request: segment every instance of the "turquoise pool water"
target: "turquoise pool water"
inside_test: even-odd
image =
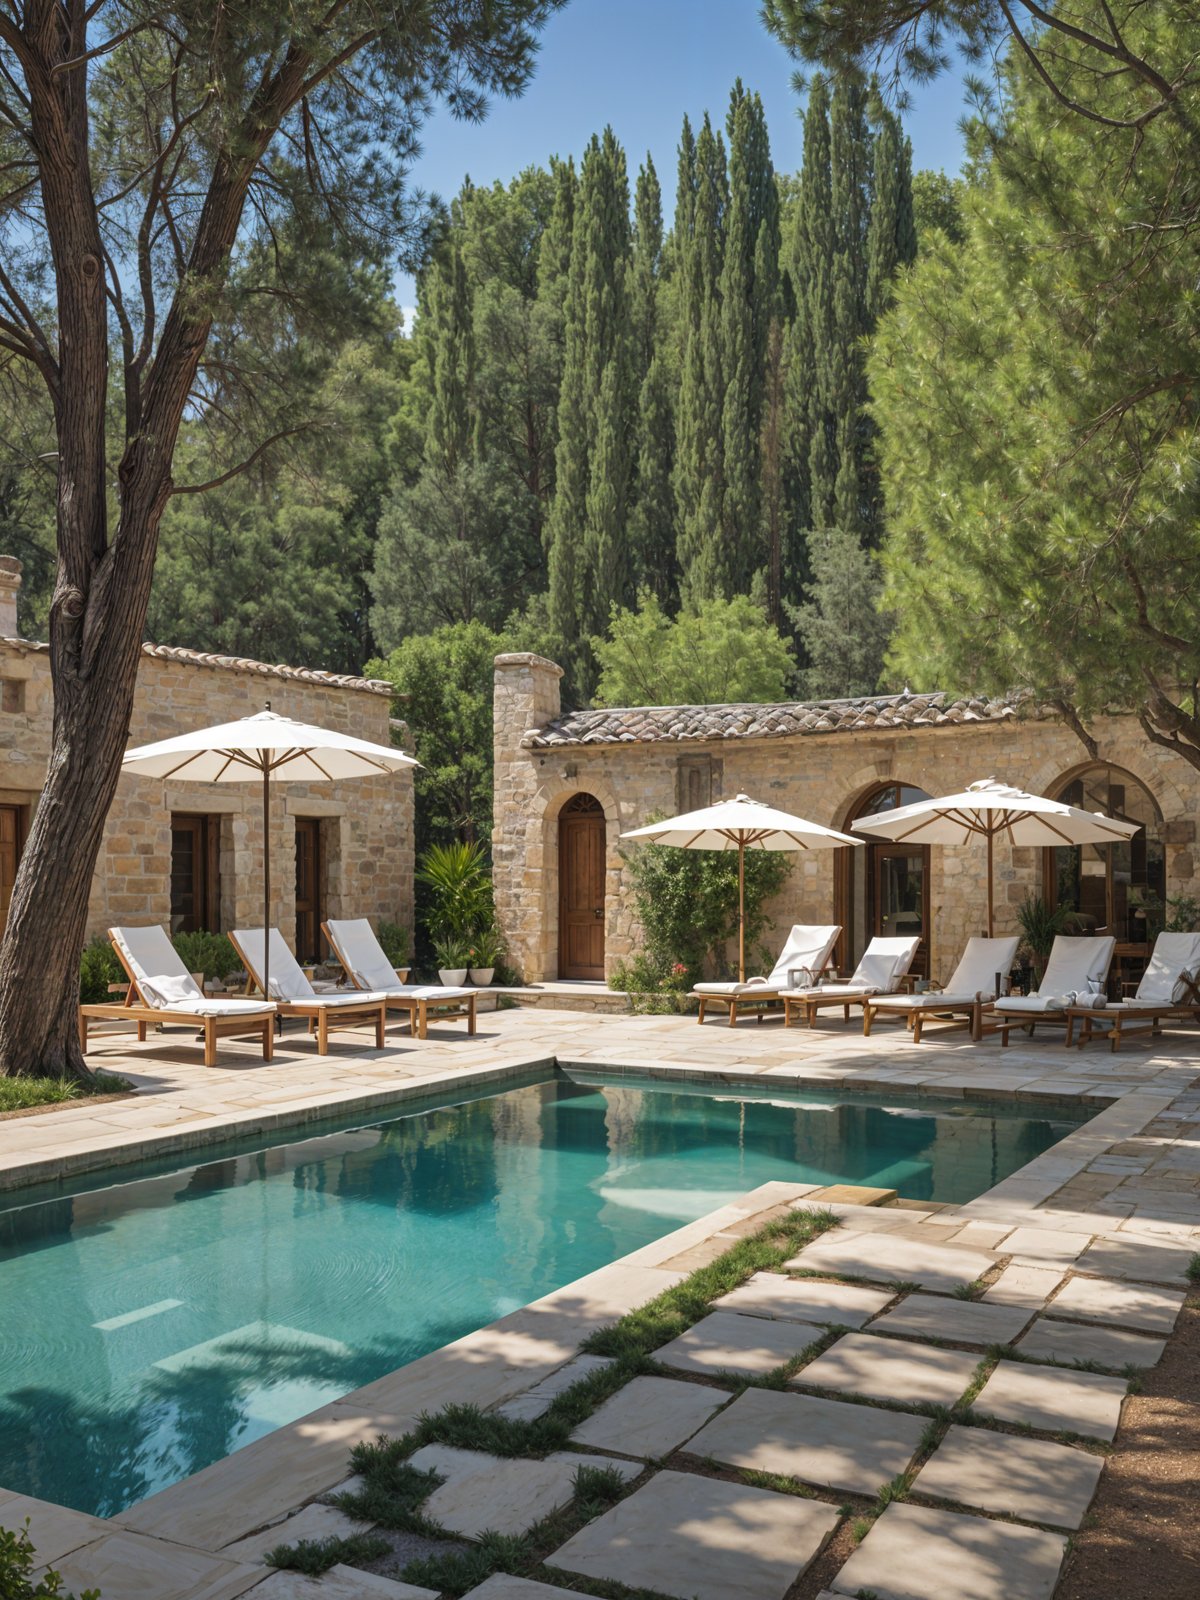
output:
[[[0,1211],[0,1485],[102,1515],[115,1512],[273,1429],[608,1262],[769,1179],[881,1184],[909,1197],[961,1202],[978,1194],[1061,1138],[1075,1122],[1028,1117],[1015,1108],[808,1096],[680,1093],[623,1078],[598,1084],[561,1075],[533,1085],[145,1176],[122,1169],[119,1182]]]

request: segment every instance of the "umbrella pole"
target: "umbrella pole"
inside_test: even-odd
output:
[[[263,774],[264,877],[264,940],[263,971],[264,1001],[269,1000],[269,948],[271,888],[270,865],[270,768],[264,762]]]
[[[744,841],[739,841],[739,981],[745,983],[744,924],[744,856],[745,846]]]
[[[993,860],[994,838],[993,831],[989,828],[987,832],[987,895],[988,917],[988,937],[993,937]]]

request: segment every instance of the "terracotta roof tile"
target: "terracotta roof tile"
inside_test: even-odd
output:
[[[607,708],[567,713],[525,734],[523,745],[537,749],[635,742],[696,741],[781,737],[909,726],[936,726],[976,722],[998,722],[1017,716],[1018,700],[1005,697],[975,697],[951,699],[943,693],[909,694],[765,705],[742,704],[633,708]]]
[[[221,670],[245,672],[260,676],[393,696],[394,688],[390,682],[306,668],[264,663],[253,659],[227,656],[178,647],[145,643],[141,646],[143,653],[157,659],[188,665],[201,665]],[[45,642],[6,637],[0,643],[37,652],[48,652],[50,646]]]

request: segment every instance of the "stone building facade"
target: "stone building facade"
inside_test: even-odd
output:
[[[1095,758],[1061,720],[1005,699],[951,700],[941,694],[887,696],[814,704],[646,708],[562,713],[559,666],[522,653],[496,658],[494,712],[495,802],[493,843],[496,906],[513,962],[528,982],[582,975],[566,924],[569,898],[582,899],[598,928],[584,954],[607,976],[638,947],[639,935],[620,834],[636,825],[741,793],[845,831],[864,814],[990,777],[1144,823],[1132,846],[1053,851],[995,845],[996,933],[1016,932],[1017,905],[1030,892],[1072,905],[1080,928],[1111,928],[1118,940],[1118,956],[1135,976],[1146,942],[1146,919],[1172,895],[1200,899],[1200,863],[1195,850],[1200,774],[1173,752],[1150,745],[1133,717],[1103,717],[1094,726]],[[840,960],[851,966],[873,932],[920,931],[924,940],[918,969],[945,980],[967,936],[986,928],[985,848],[981,843],[960,848],[871,846],[795,854],[788,884],[770,909],[774,943],[792,922],[842,924]],[[600,857],[590,889],[573,841],[578,827],[595,828]],[[564,882],[564,849],[579,883]]]
[[[123,922],[224,931],[262,924],[263,848],[260,785],[177,782],[122,776],[107,824],[90,896],[88,936]],[[394,774],[323,785],[273,784],[271,843],[274,922],[304,959],[315,959],[321,918],[362,916],[412,926],[414,850],[412,769]],[[381,682],[149,644],[144,646],[129,740],[139,745],[255,713],[268,701],[274,710],[297,720],[332,727],[384,745],[390,744],[391,685]],[[17,862],[45,776],[51,738],[52,696],[48,648],[16,636],[16,600],[21,564],[0,556],[0,913],[6,914]]]

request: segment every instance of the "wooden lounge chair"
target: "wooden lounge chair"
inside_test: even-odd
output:
[[[430,1016],[436,1021],[466,1018],[468,1035],[476,1034],[476,989],[467,987],[409,985],[400,981],[398,973],[388,960],[367,919],[324,921],[322,929],[333,952],[355,989],[385,994],[387,1009],[406,1011],[411,1033],[422,1039],[426,1038]]]
[[[1057,935],[1036,994],[1002,996],[982,1008],[981,1029],[984,1034],[1001,1032],[1003,1044],[1007,1045],[1009,1031],[1014,1027],[1023,1028],[1032,1037],[1038,1023],[1068,1024],[1067,1008],[1076,1004],[1076,996],[1102,995],[1115,948],[1113,936],[1077,936]],[[1079,1008],[1091,1003],[1081,998]]]
[[[832,982],[808,989],[785,991],[783,995],[785,1026],[791,1026],[793,1014],[803,1016],[809,1027],[814,1026],[818,1011],[840,1005],[845,1020],[849,1020],[851,1007],[875,995],[896,992],[907,975],[920,943],[918,937],[873,937],[851,977],[843,982]]]
[[[270,996],[281,1016],[303,1017],[308,1021],[310,1033],[316,1031],[319,1055],[328,1055],[328,1036],[331,1028],[344,1029],[366,1024],[374,1024],[376,1048],[383,1048],[386,1019],[386,995],[356,992],[343,995],[319,995],[306,978],[277,928],[270,931]],[[230,937],[248,972],[261,991],[265,938],[263,929],[235,930]]]
[[[88,1003],[79,1005],[80,1046],[86,1055],[90,1020],[126,1021],[135,1023],[139,1042],[145,1042],[147,1026],[173,1022],[202,1028],[205,1067],[216,1065],[217,1040],[236,1035],[261,1034],[263,1061],[272,1060],[276,1006],[261,1000],[205,997],[161,926],[113,927],[108,934],[129,981],[124,1000],[116,1003]]]
[[[914,1044],[920,1041],[925,1020],[949,1021],[954,1027],[970,1027],[972,1040],[980,1037],[982,1004],[996,996],[996,974],[1005,975],[1010,970],[1019,942],[1018,935],[1004,938],[973,937],[969,939],[962,957],[944,990],[934,993],[907,995],[880,995],[863,1001],[864,1035],[870,1035],[876,1017],[897,1017],[911,1026]]]
[[[1163,933],[1158,935],[1151,958],[1133,998],[1101,1008],[1068,1007],[1066,1044],[1083,1046],[1098,1036],[1108,1038],[1113,1052],[1119,1048],[1123,1038],[1142,1033],[1160,1036],[1164,1023],[1185,1020],[1200,1021],[1200,933]],[[1080,1023],[1079,1038],[1075,1040],[1075,1026]]]
[[[760,1020],[767,1005],[780,1005],[783,991],[790,986],[789,974],[798,969],[806,969],[815,976],[828,968],[834,945],[841,932],[841,925],[823,926],[794,925],[769,977],[755,977],[743,982],[708,982],[697,984],[691,992],[699,1001],[699,1020],[702,1024],[708,1007],[724,1005],[728,1008],[730,1026],[735,1025],[740,1011],[755,1010]]]

